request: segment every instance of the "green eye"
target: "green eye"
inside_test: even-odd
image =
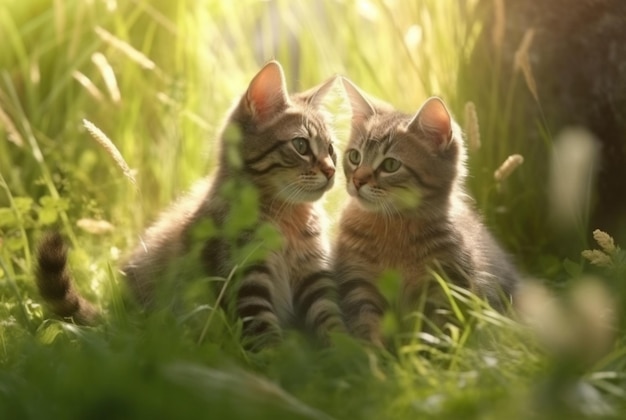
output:
[[[383,171],[391,173],[396,171],[400,168],[401,164],[401,162],[395,159],[391,158],[386,158],[382,163],[381,167]]]
[[[348,159],[352,164],[357,165],[360,163],[361,159],[361,157],[360,152],[354,149],[353,149],[348,152]]]
[[[297,137],[292,140],[294,147],[299,154],[304,155],[309,151],[309,143],[307,139],[301,137]]]

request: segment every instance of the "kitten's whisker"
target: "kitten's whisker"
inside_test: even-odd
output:
[[[283,217],[283,213],[287,207],[296,202],[296,200],[292,200],[292,198],[297,197],[301,194],[304,189],[300,184],[299,179],[291,182],[282,188],[276,195],[272,203],[274,203],[279,197],[281,193],[289,189],[291,189],[286,197],[280,199],[280,206],[276,212],[275,217],[279,219]]]
[[[392,211],[391,205],[387,200],[383,201],[383,208],[385,213],[386,221],[386,225],[385,230],[386,234],[389,234],[389,229],[392,223],[393,214]]]

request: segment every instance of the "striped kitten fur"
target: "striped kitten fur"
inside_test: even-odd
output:
[[[445,299],[430,270],[434,270],[453,283],[468,289],[487,299],[492,306],[501,310],[505,308],[505,301],[513,292],[519,276],[507,256],[472,209],[463,187],[466,175],[465,162],[466,154],[460,130],[442,101],[435,97],[428,99],[414,116],[401,113],[382,101],[367,97],[347,79],[342,79],[352,110],[352,128],[343,163],[350,198],[342,212],[334,252],[334,270],[337,277],[341,306],[348,329],[356,336],[382,346],[384,341],[380,329],[381,317],[390,304],[394,304],[404,315],[419,308],[420,299],[426,298],[425,313],[438,326],[444,321],[434,312],[443,307]],[[397,302],[386,302],[376,283],[387,269],[396,271],[402,279]]]
[[[335,284],[330,275],[329,253],[324,230],[325,215],[316,202],[333,186],[337,153],[333,150],[333,137],[319,107],[321,100],[334,83],[334,79],[303,93],[288,95],[283,71],[279,63],[273,61],[266,64],[252,80],[246,92],[231,111],[220,139],[221,145],[218,167],[213,176],[202,179],[190,192],[172,205],[142,236],[142,241],[132,253],[123,268],[129,286],[138,300],[147,306],[154,302],[158,280],[182,257],[188,256],[192,247],[198,247],[195,229],[209,218],[218,228],[230,219],[230,202],[221,195],[222,186],[233,180],[249,183],[258,191],[260,222],[270,223],[281,234],[284,244],[281,249],[271,251],[265,260],[253,261],[241,267],[237,292],[232,294],[234,302],[227,302],[243,320],[244,336],[280,339],[284,327],[300,326],[326,340],[327,332],[335,328],[342,329],[342,323],[336,299]],[[231,252],[232,241],[242,246],[252,237],[246,230],[235,241],[212,237],[201,244],[200,263],[208,275],[227,277],[235,265],[243,262],[233,260]],[[40,250],[39,286],[44,297],[53,297],[57,302],[74,299],[75,291],[70,287],[47,286],[61,283],[66,277],[61,258],[54,264],[45,263],[56,253],[45,240]],[[62,316],[74,316],[75,320],[88,319],[87,308],[78,302],[71,310],[57,311]],[[52,309],[66,306],[53,303]],[[232,159],[233,146],[238,158]],[[45,293],[49,289],[54,289],[54,293]]]
[[[98,316],[98,311],[91,303],[82,297],[74,287],[67,263],[67,246],[58,232],[54,232],[44,236],[38,246],[36,276],[37,284],[40,294],[54,313],[65,318],[72,317],[76,323],[84,325],[94,323]]]

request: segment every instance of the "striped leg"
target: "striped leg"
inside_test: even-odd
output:
[[[346,279],[340,279],[339,284],[339,291],[341,306],[346,322],[349,331],[358,338],[371,342],[376,346],[383,347],[383,341],[380,329],[381,319],[387,307],[387,303],[374,283],[364,278],[356,277],[350,277]]]
[[[322,342],[327,343],[329,332],[341,332],[345,330],[337,301],[337,295],[335,283],[331,273],[326,270],[320,270],[300,278],[294,285],[293,303],[297,319]]]
[[[279,320],[276,314],[272,300],[273,288],[271,273],[266,264],[256,264],[246,268],[237,293],[237,315],[243,319],[243,330],[244,338],[249,338],[255,341],[254,347],[262,347],[266,344],[272,344],[281,341],[282,334]]]

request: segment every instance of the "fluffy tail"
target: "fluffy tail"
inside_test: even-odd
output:
[[[93,324],[100,314],[93,305],[79,294],[73,284],[67,264],[67,246],[58,231],[45,236],[38,247],[37,260],[36,280],[40,294],[54,314],[66,318],[72,318],[75,323],[85,325]]]

